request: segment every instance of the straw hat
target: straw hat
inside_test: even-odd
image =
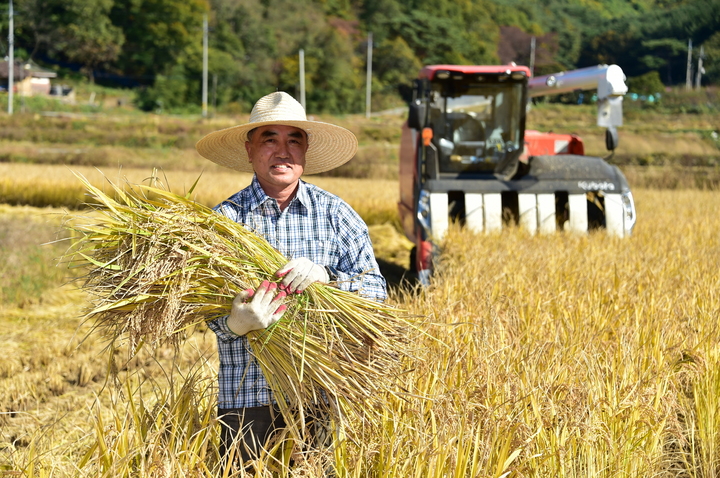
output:
[[[248,140],[247,133],[257,127],[276,124],[297,127],[304,130],[308,136],[308,146],[304,174],[315,174],[333,169],[349,161],[357,152],[358,142],[354,134],[345,128],[327,123],[307,120],[305,111],[301,104],[286,92],[275,92],[259,99],[252,109],[249,123],[220,130],[207,135],[197,142],[196,149],[204,157],[220,165],[242,172],[253,172],[244,143]]]

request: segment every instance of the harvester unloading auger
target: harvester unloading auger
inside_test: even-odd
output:
[[[528,67],[512,65],[498,66],[433,65],[423,68],[414,84],[408,119],[403,127],[400,151],[400,216],[406,236],[415,243],[411,260],[421,282],[427,285],[432,269],[432,259],[436,243],[443,238],[451,220],[457,220],[475,232],[495,232],[510,224],[516,224],[533,234],[554,232],[559,230],[583,232],[603,228],[611,235],[623,237],[631,233],[635,223],[636,213],[632,193],[622,172],[599,157],[585,155],[582,139],[574,134],[544,133],[524,129],[529,98],[581,90],[596,90],[598,99],[598,125],[606,127],[607,150],[614,151],[618,142],[616,127],[622,125],[622,99],[627,91],[624,72],[616,65],[604,65],[532,78]]]

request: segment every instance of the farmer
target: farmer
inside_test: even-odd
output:
[[[334,284],[341,289],[355,292],[377,300],[386,299],[386,283],[379,271],[366,225],[356,212],[340,198],[300,179],[302,174],[322,173],[344,164],[354,156],[358,142],[352,132],[335,125],[307,120],[303,107],[287,93],[276,92],[260,98],[252,109],[249,123],[209,133],[196,144],[198,153],[216,163],[243,172],[255,172],[251,184],[217,206],[215,210],[261,235],[290,260],[276,272],[280,284],[263,282],[255,291],[243,291],[234,299],[230,315],[210,322],[209,326],[217,335],[220,364],[219,379],[218,416],[222,418],[221,455],[225,456],[233,440],[241,440],[242,462],[259,455],[260,448],[276,429],[284,427],[284,421],[278,411],[271,391],[253,355],[245,333],[266,328],[279,320],[284,312],[283,298],[288,294],[300,294],[313,282]],[[316,430],[315,442],[327,440]]]

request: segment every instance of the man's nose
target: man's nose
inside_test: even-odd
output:
[[[278,143],[278,146],[275,153],[278,157],[286,158],[290,156],[289,152],[289,148],[286,142],[282,141]]]

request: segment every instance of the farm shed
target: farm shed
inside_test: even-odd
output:
[[[46,95],[50,94],[51,90],[51,79],[57,76],[55,72],[40,67],[28,62],[18,62],[16,61],[14,65],[14,92],[23,96],[31,96],[39,94]],[[0,91],[7,91],[8,87],[9,71],[9,61],[0,61]]]

